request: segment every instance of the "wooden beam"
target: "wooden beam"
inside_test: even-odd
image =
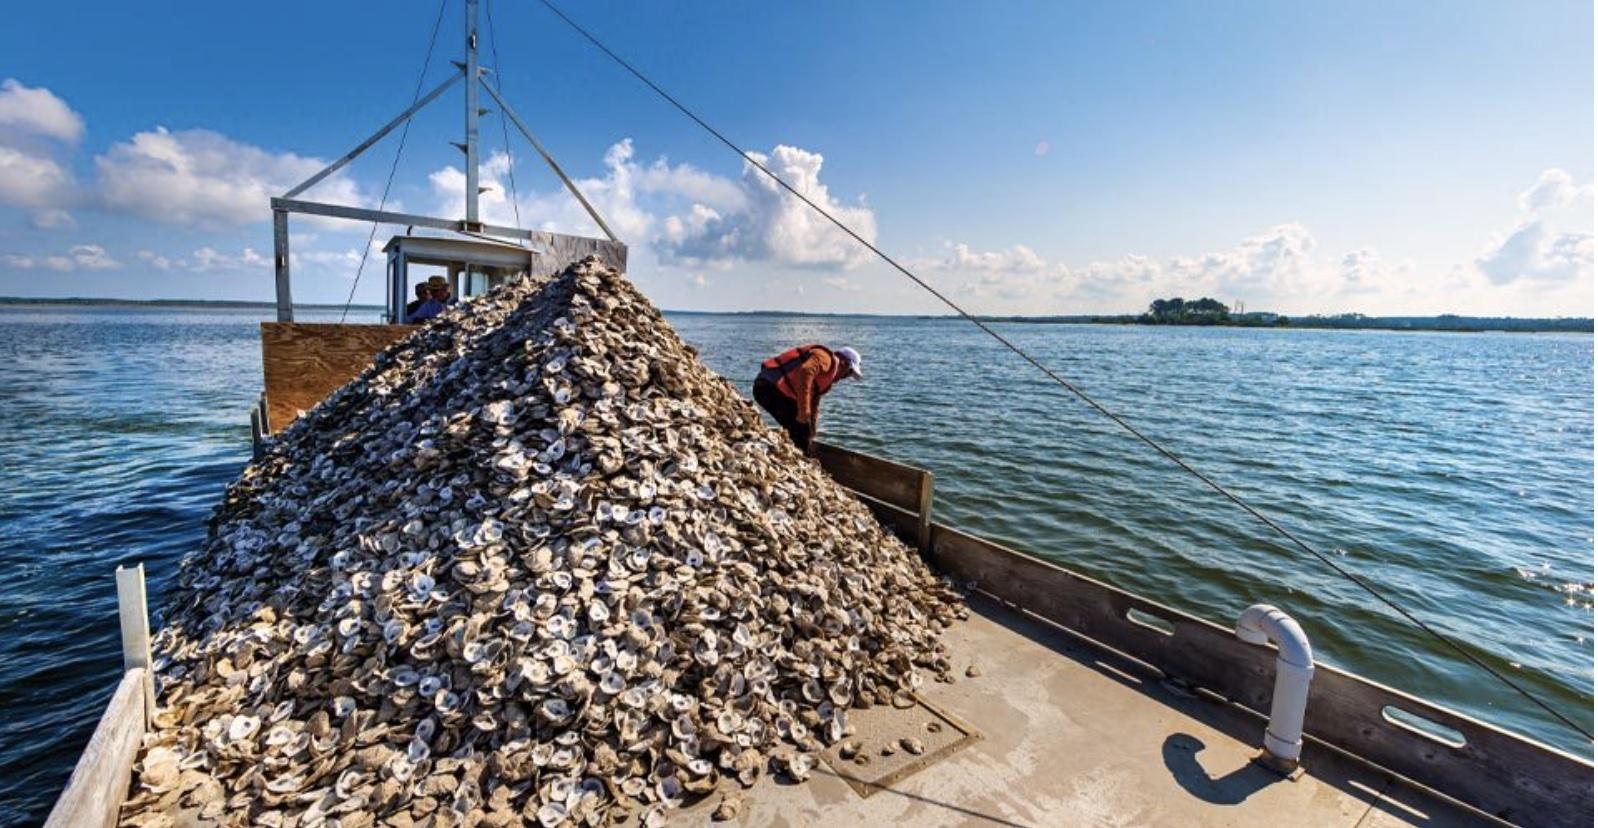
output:
[[[80,756],[66,787],[59,796],[45,822],[45,828],[109,828],[118,824],[119,812],[128,792],[133,768],[146,728],[145,701],[149,675],[145,668],[137,668],[124,673],[86,748]]]
[[[816,458],[827,472],[846,487],[915,514],[919,514],[928,503],[924,502],[930,489],[930,473],[920,469],[826,443],[816,442],[814,446]]]

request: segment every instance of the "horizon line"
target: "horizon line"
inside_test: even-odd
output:
[[[54,297],[0,296],[0,305],[129,305],[133,306],[275,308],[277,302],[270,300],[179,298]],[[1355,316],[1373,320],[1457,318],[1532,321],[1549,320],[1595,321],[1592,316],[1492,316],[1452,312],[1375,315],[1359,312],[1292,314],[1269,311],[1251,311],[1238,317],[1269,315],[1290,319],[1331,318]],[[908,313],[813,311],[774,309],[718,310],[682,308],[659,308],[664,313],[710,315],[735,315],[960,319],[960,315],[952,313]],[[1128,320],[1137,318],[1143,312],[1125,312],[1097,313],[1081,312],[1077,313],[1024,314],[980,313],[972,315],[982,319],[1001,320]],[[309,309],[345,309],[345,304],[295,302],[293,307]],[[348,304],[350,310],[383,310],[382,304]]]

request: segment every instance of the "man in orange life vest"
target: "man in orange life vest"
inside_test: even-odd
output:
[[[764,361],[753,386],[753,399],[786,430],[795,444],[808,453],[819,422],[820,400],[838,380],[861,377],[861,356],[854,348],[845,347],[834,350],[818,344],[805,344]]]

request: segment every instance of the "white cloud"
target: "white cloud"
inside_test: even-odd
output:
[[[265,221],[269,218],[269,201],[325,167],[326,161],[289,153],[273,153],[208,130],[171,131],[159,126],[114,145],[95,159],[101,200],[107,208],[158,221],[198,225],[211,228]],[[340,172],[320,183],[307,194],[319,201],[345,205],[365,203],[353,181]]]
[[[1574,207],[1590,207],[1593,190],[1592,184],[1577,187],[1568,173],[1560,169],[1550,169],[1543,172],[1532,187],[1520,195],[1518,202],[1522,211],[1515,226],[1505,234],[1494,237],[1474,261],[1476,268],[1491,284],[1503,286],[1522,281],[1553,283],[1591,276],[1594,262],[1593,235],[1585,230],[1591,223],[1590,211],[1574,219],[1566,215]],[[1561,229],[1568,224],[1581,227],[1576,230]]]
[[[1541,173],[1537,182],[1519,197],[1519,203],[1523,211],[1528,214],[1537,214],[1547,210],[1562,207],[1572,203],[1581,198],[1591,196],[1593,186],[1577,187],[1569,174],[1562,169],[1552,168]]]
[[[46,138],[68,143],[75,143],[83,136],[84,120],[62,100],[49,90],[41,87],[30,88],[13,78],[6,78],[0,85],[0,136],[21,136]]]
[[[1009,311],[1027,313],[1112,307],[1131,312],[1157,297],[1206,295],[1229,301],[1241,299],[1254,306],[1292,304],[1308,299],[1327,300],[1374,292],[1392,284],[1398,276],[1408,273],[1409,264],[1390,265],[1371,249],[1359,249],[1334,261],[1317,257],[1315,236],[1301,223],[1284,223],[1246,237],[1233,247],[1205,253],[1161,259],[1137,254],[1075,266],[1050,261],[1025,245],[991,251],[978,251],[965,244],[951,244],[947,256],[914,262],[921,269],[944,271],[966,277],[952,288],[960,294],[1007,305]]]
[[[746,206],[709,218],[696,233],[686,234],[681,240],[662,245],[663,258],[685,262],[758,261],[798,267],[852,268],[870,259],[870,252],[751,164],[745,163],[739,185],[747,200]],[[769,155],[753,152],[749,155],[869,242],[876,239],[875,213],[863,204],[850,206],[834,199],[821,179],[823,155],[780,144]]]
[[[42,211],[57,210],[59,205],[68,199],[75,186],[71,175],[65,167],[49,156],[31,154],[13,147],[0,145],[0,202],[16,206],[36,208]]]
[[[137,251],[136,257],[155,269],[163,271],[187,271],[199,273],[215,273],[270,270],[272,263],[270,256],[246,245],[237,253],[220,250],[210,246],[203,246],[181,256],[169,256],[146,249]],[[359,261],[359,251],[355,249],[343,250],[306,250],[291,252],[291,268],[312,265],[341,270],[348,267],[351,276]]]
[[[866,260],[870,253],[747,163],[737,180],[660,158],[646,165],[636,161],[632,140],[624,139],[611,146],[604,156],[605,176],[579,179],[575,183],[616,233],[636,249],[648,248],[666,265],[724,268],[743,261],[798,267],[852,267]],[[751,154],[869,240],[876,236],[875,215],[865,205],[846,205],[834,199],[821,179],[822,155],[779,144],[770,155]],[[600,232],[579,205],[563,190],[521,193],[519,205],[522,225],[541,229],[594,235]],[[497,152],[481,168],[480,185],[490,188],[478,200],[484,222],[509,225],[517,221],[507,186],[511,158]],[[440,215],[457,217],[464,213],[465,172],[451,165],[433,172],[429,178]]]
[[[48,230],[74,229],[77,225],[76,219],[65,210],[53,208],[47,208],[34,211],[30,217],[30,223],[35,229]]]
[[[1169,269],[1178,280],[1232,297],[1272,297],[1325,292],[1325,271],[1314,267],[1311,255],[1316,245],[1313,235],[1301,223],[1289,223],[1269,228],[1264,232],[1246,238],[1235,248],[1191,258],[1178,257],[1170,260]]]
[[[1342,292],[1350,294],[1369,294],[1403,288],[1401,282],[1413,272],[1414,264],[1407,260],[1394,264],[1388,263],[1377,253],[1367,248],[1361,248],[1345,255],[1338,266]]]
[[[917,262],[922,268],[962,272],[979,271],[1001,273],[1033,273],[1048,270],[1049,264],[1033,250],[1025,245],[1017,245],[1008,249],[987,252],[975,251],[965,243],[949,244],[949,256],[937,259],[921,260]]]
[[[81,244],[71,247],[66,254],[36,256],[9,254],[0,255],[0,265],[17,270],[50,270],[58,272],[71,272],[81,270],[106,270],[122,268],[122,263],[110,257],[101,245]]]
[[[61,157],[67,146],[80,140],[84,130],[83,119],[48,89],[27,87],[15,79],[9,78],[0,83],[0,203],[31,209],[33,226],[40,229],[58,229],[70,225],[71,216],[63,210],[77,198],[76,182]]]
[[[840,276],[829,276],[822,279],[823,284],[838,290],[853,292],[862,291],[862,287],[848,279]]]

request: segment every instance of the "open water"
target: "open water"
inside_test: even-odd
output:
[[[1591,728],[1593,701],[1593,337],[1586,335],[1455,334],[1003,324],[1005,333],[1142,428],[1569,715]],[[1588,757],[1592,745],[1537,710],[1316,562],[1271,540],[1262,528],[959,320],[673,314],[670,320],[711,366],[745,388],[759,360],[804,340],[856,345],[865,355],[866,380],[835,388],[824,407],[823,438],[934,470],[937,519],[1053,559],[1125,589],[1227,625],[1251,602],[1271,601],[1299,618],[1322,659]],[[155,614],[181,556],[199,546],[209,511],[249,457],[248,412],[261,382],[256,311],[0,308],[0,766],[0,824],[37,824],[66,780],[116,681],[120,665],[113,574],[118,563],[144,562]]]

